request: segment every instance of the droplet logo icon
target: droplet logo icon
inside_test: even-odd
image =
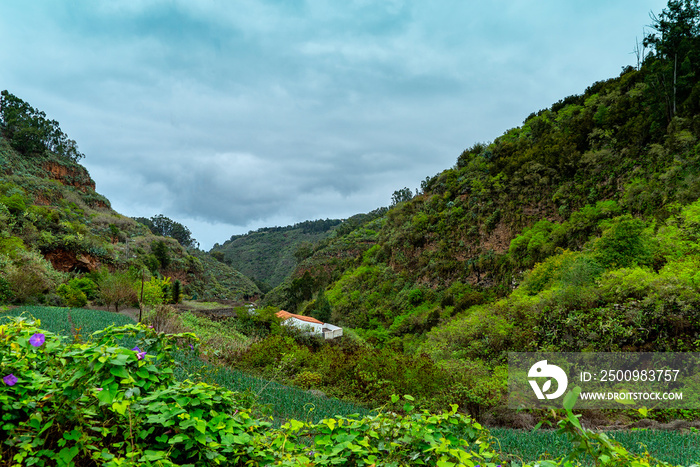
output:
[[[566,390],[568,383],[568,379],[566,373],[557,365],[548,364],[546,360],[541,360],[534,364],[530,369],[528,373],[528,378],[549,378],[543,384],[541,389],[536,380],[528,380],[538,399],[554,399],[563,395]],[[556,391],[550,394],[548,393],[552,385],[552,380],[556,380],[557,384]]]

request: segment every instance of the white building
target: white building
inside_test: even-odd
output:
[[[331,339],[342,336],[342,328],[334,325],[322,322],[312,317],[294,314],[288,312],[283,310],[281,310],[275,314],[279,318],[283,320],[282,324],[298,328],[314,334],[322,334],[325,339]]]

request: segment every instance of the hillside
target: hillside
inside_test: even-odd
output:
[[[292,272],[298,261],[307,257],[312,253],[311,246],[331,235],[333,228],[342,222],[333,218],[325,220],[307,221],[284,227],[262,228],[244,235],[234,235],[222,245],[216,244],[211,251],[215,256],[219,255],[222,261],[251,278],[270,287],[276,287]]]
[[[136,281],[142,276],[138,271],[146,270],[148,275],[170,277],[184,286],[184,292],[202,297],[236,299],[260,294],[255,284],[226,265],[211,266],[211,261],[195,255],[172,238],[153,235],[147,227],[112,210],[108,199],[95,191],[95,183],[79,161],[84,156],[78,152],[76,143],[68,139],[56,122],[48,120],[45,114],[4,90],[1,103],[0,150],[0,263],[0,302],[26,303],[37,302],[61,304],[68,295],[56,292],[71,280],[87,274],[93,282],[108,276],[130,271],[131,280]]]
[[[618,77],[592,84],[580,94],[569,96],[527,117],[521,126],[509,130],[491,143],[475,144],[458,156],[455,166],[424,180],[421,193],[338,234],[316,248],[279,287],[266,296],[267,303],[308,314],[318,313],[319,304],[330,303],[332,323],[352,328],[370,351],[345,350],[343,365],[351,375],[339,382],[339,375],[313,363],[298,369],[299,374],[318,372],[320,381],[358,399],[379,401],[393,392],[406,391],[430,401],[455,402],[475,413],[500,404],[505,393],[505,364],[508,351],[700,351],[700,230],[700,10],[671,1],[655,33],[645,39],[653,49],[638,69],[626,67]]]
[[[455,166],[425,180],[421,194],[390,209],[385,215],[366,223],[346,235],[334,238],[298,266],[292,277],[299,278],[309,271],[316,288],[328,289],[338,299],[332,300],[337,320],[359,327],[390,327],[397,315],[431,302],[441,314],[454,305],[460,312],[469,306],[508,295],[522,281],[524,272],[561,250],[581,251],[607,230],[605,219],[613,219],[611,225],[629,218],[645,228],[657,229],[700,196],[700,157],[697,143],[700,136],[699,85],[689,61],[683,88],[677,89],[677,112],[671,116],[663,90],[656,85],[664,71],[659,69],[661,58],[649,57],[640,70],[627,67],[619,77],[593,84],[582,94],[568,97],[528,117],[520,127],[509,130],[490,144],[477,144],[461,153]],[[327,251],[339,248],[354,259],[344,266],[341,279],[328,259],[339,255]],[[661,268],[664,261],[658,257],[650,266]]]

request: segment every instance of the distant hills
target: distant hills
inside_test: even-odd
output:
[[[222,245],[217,244],[212,248],[211,253],[225,263],[240,271],[247,276],[254,279],[260,286],[266,289],[278,286],[293,270],[299,261],[311,255],[316,244],[329,237],[333,231],[343,221],[338,219],[327,219],[323,220],[307,221],[284,227],[276,227],[262,228],[243,235],[234,235]]]

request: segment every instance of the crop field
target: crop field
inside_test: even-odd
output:
[[[357,413],[363,415],[370,411],[353,404],[332,398],[311,394],[303,390],[254,377],[237,370],[207,364],[189,352],[182,352],[175,357],[180,366],[176,374],[179,379],[191,379],[219,385],[237,392],[248,393],[255,402],[263,406],[275,419],[275,424],[280,424],[289,419],[305,420],[317,422],[326,417],[343,416]],[[30,306],[24,306],[0,312],[0,323],[7,320],[6,316],[22,316],[41,320],[41,328],[66,336],[74,336],[74,330],[79,330],[84,340],[92,333],[112,325],[134,324],[133,320],[126,316],[106,311],[69,308]],[[130,342],[125,342],[126,346],[135,345]]]
[[[135,324],[133,320],[127,316],[105,311],[74,308],[65,308],[34,306],[23,306],[0,312],[0,322],[4,320],[2,316],[25,316],[29,318],[39,319],[43,328],[61,335],[73,336],[77,330],[85,338],[94,332],[105,328],[111,325]]]
[[[273,381],[269,381],[249,375],[240,371],[224,367],[215,367],[204,362],[190,354],[182,354],[178,361],[181,365],[178,377],[184,379],[200,380],[205,382],[222,386],[234,391],[245,393],[246,392],[274,416],[276,426],[289,419],[317,422],[324,418],[356,414],[365,415],[371,411],[355,405],[338,399],[313,394],[297,388],[283,385]]]
[[[211,365],[201,360],[191,351],[183,352],[176,356],[179,365],[176,375],[179,379],[191,379],[220,385],[234,391],[249,395],[251,403],[262,406],[263,413],[274,417],[275,426],[289,419],[317,422],[324,418],[355,414],[366,415],[369,410],[347,402],[310,393],[300,389],[261,379],[233,369]],[[8,316],[24,316],[41,320],[41,328],[63,335],[72,336],[77,329],[85,340],[91,333],[113,324],[118,325],[134,323],[130,317],[105,311],[32,306],[26,306],[7,310],[0,310],[0,323],[5,322]],[[638,453],[648,452],[658,459],[677,465],[689,465],[700,462],[700,433],[650,430],[612,431],[608,435],[618,441],[631,451]],[[560,458],[570,451],[571,444],[566,437],[551,430],[528,431],[497,428],[491,430],[492,436],[498,440],[496,444],[509,461],[518,464],[523,460]]]
[[[607,432],[608,436],[616,440],[632,452],[641,454],[647,451],[656,458],[670,463],[674,465],[689,465],[700,462],[700,433],[686,433],[675,431],[666,431],[642,429],[636,429],[628,431],[617,431]],[[491,430],[491,435],[499,440],[502,452],[509,453],[511,461],[534,459],[556,459],[562,457],[571,450],[572,444],[564,435],[551,430],[527,431],[510,429],[496,428]]]

